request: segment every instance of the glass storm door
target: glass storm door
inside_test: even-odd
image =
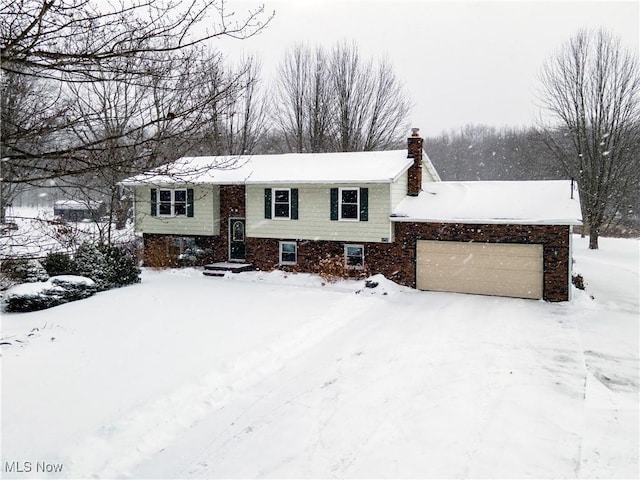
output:
[[[236,218],[234,219],[229,219],[229,259],[238,261],[239,260],[245,260],[245,219]]]

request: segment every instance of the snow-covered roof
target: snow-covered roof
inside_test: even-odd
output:
[[[412,165],[412,160],[407,158],[407,150],[324,153],[297,153],[270,155],[238,156],[220,156],[184,157],[169,165],[122,181],[123,185],[189,183],[200,184],[211,183],[215,184],[312,183],[390,183],[407,170]]]
[[[398,206],[392,214],[392,221],[406,221],[461,223],[540,224],[567,225],[580,225],[582,217],[577,189],[574,185],[573,198],[571,190],[572,182],[565,180],[552,181],[481,181],[459,182],[434,182],[424,184],[422,193],[415,197],[406,197]]]
[[[100,206],[100,202],[91,201],[89,202],[82,202],[74,200],[59,200],[54,202],[54,208],[57,209],[80,210],[84,210],[88,209],[97,208]]]

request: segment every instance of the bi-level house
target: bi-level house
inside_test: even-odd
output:
[[[311,272],[322,258],[341,258],[347,272],[380,273],[401,284],[428,290],[489,294],[560,301],[569,299],[571,268],[571,227],[580,223],[580,205],[570,182],[442,182],[423,149],[423,141],[415,128],[407,143],[407,150],[368,152],[265,155],[234,157],[184,157],[168,166],[122,182],[135,190],[135,226],[142,233],[146,250],[151,245],[164,245],[169,255],[181,256],[185,252],[203,252],[202,262],[240,262],[264,270],[279,268]]]

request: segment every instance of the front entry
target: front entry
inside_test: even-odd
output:
[[[229,218],[229,261],[245,261],[245,218]]]

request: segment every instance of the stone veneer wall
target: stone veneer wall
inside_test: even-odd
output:
[[[530,243],[543,245],[544,281],[544,299],[548,301],[564,301],[569,299],[569,237],[570,231],[568,226],[543,225],[483,225],[444,223],[419,223],[399,222],[395,224],[396,240],[393,244],[358,242],[338,242],[298,240],[298,263],[294,269],[301,271],[312,271],[319,259],[328,256],[343,256],[345,244],[362,244],[365,249],[365,264],[371,274],[380,273],[397,283],[415,288],[416,272],[416,240],[467,241],[498,243]],[[279,239],[247,238],[247,261],[264,270],[278,269],[279,249]],[[292,241],[296,239],[281,239]],[[360,273],[354,270],[354,275]]]

